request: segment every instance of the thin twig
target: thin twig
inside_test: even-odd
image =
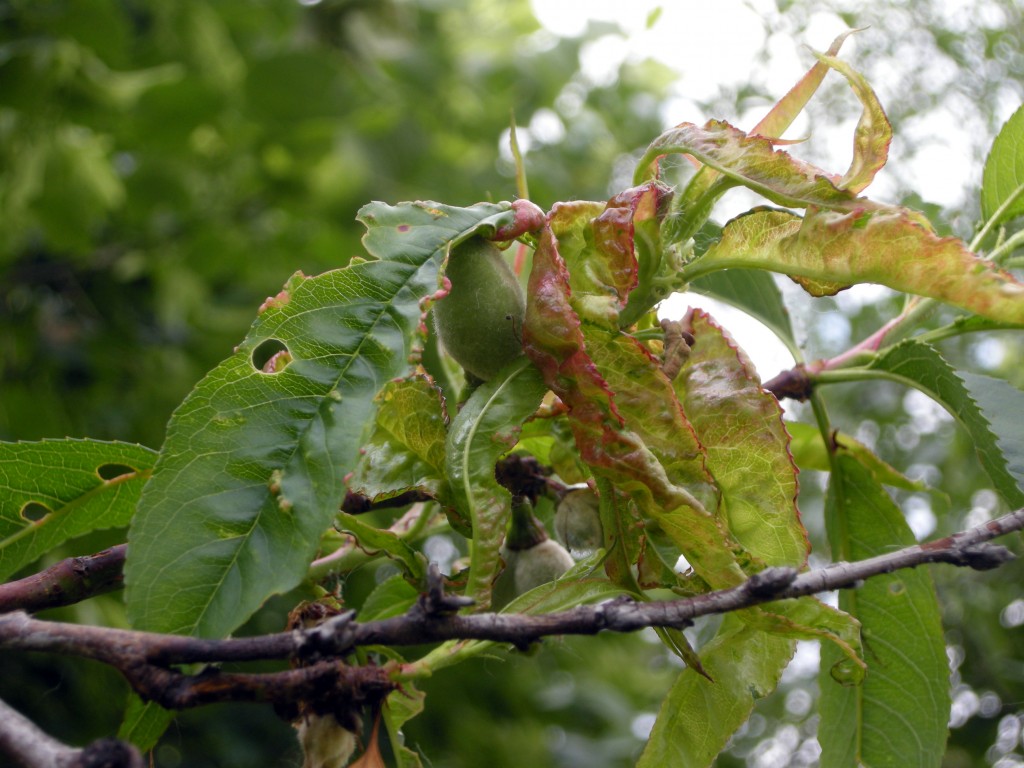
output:
[[[121,544],[93,555],[67,558],[44,570],[25,578],[0,585],[0,613],[15,610],[31,612],[73,604],[93,596],[121,588],[123,582],[122,571],[125,558],[126,544]]]
[[[82,749],[72,748],[51,737],[19,712],[0,700],[0,756],[5,756],[16,765],[25,768],[85,768],[102,765],[108,768],[144,768],[140,753],[130,744],[114,739],[100,739]]]

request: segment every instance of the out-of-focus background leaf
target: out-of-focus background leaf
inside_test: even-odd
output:
[[[725,47],[711,48],[697,70],[709,87],[688,92],[668,66],[642,57],[616,58],[626,39],[613,24],[593,22],[577,37],[561,37],[540,26],[527,0],[217,0],[7,0],[0,13],[0,440],[73,436],[161,445],[168,417],[192,386],[242,339],[260,303],[298,269],[313,275],[362,252],[355,212],[369,200],[436,199],[456,206],[514,197],[514,171],[505,136],[514,111],[524,146],[531,198],[545,209],[559,199],[602,199],[628,184],[637,156],[668,125],[717,117],[750,129],[799,74],[779,88],[771,78],[774,62],[799,57],[805,70],[814,61],[801,44],[823,50],[842,27],[865,27],[840,54],[868,77],[895,125],[891,160],[867,193],[922,209],[942,232],[970,238],[979,217],[983,161],[994,135],[1024,99],[1024,13],[1016,0],[896,2],[781,0],[754,3],[765,32],[744,86],[723,80]],[[407,743],[439,766],[510,765],[621,766],[636,758],[678,666],[646,633],[636,637],[556,641],[511,662],[482,658],[442,671],[424,683],[427,710],[406,725]],[[1018,594],[1024,567],[1015,564],[988,575],[934,568],[955,683],[947,767],[1024,764],[1020,738],[1024,712],[1024,602]],[[898,470],[949,494],[948,509],[927,491],[897,490],[895,496],[916,535],[939,535],[1004,511],[966,436],[926,395],[895,384],[831,386],[824,392],[834,423]],[[58,737],[79,743],[117,731],[125,686],[108,670],[46,655],[0,659],[0,695]],[[154,754],[157,766],[285,766],[299,763],[290,728],[264,709],[243,704],[181,715]],[[816,646],[802,642],[778,692],[760,703],[718,765],[815,766]],[[806,299],[778,282],[792,309],[794,336],[814,357],[834,355],[873,331],[900,306],[894,293],[866,286],[828,299]],[[846,168],[859,106],[838,78],[831,78],[791,135],[813,137],[793,153],[833,171]],[[1003,335],[986,333],[940,343],[941,353],[962,369],[1024,385],[1023,352]],[[801,508],[819,563],[828,553],[822,532],[822,473],[801,474]],[[48,615],[113,625],[125,623],[118,597],[108,596]],[[344,584],[345,599],[356,606],[395,570],[365,567]],[[295,594],[271,602],[242,632],[279,631]],[[728,30],[687,24],[676,31],[680,48],[727,38]],[[92,533],[50,556],[93,551],[124,538],[122,530]],[[928,166],[948,169],[942,184],[915,185],[916,171]],[[944,133],[951,112],[972,142],[966,149]],[[435,559],[451,552],[450,541],[427,540]],[[695,628],[694,643],[714,636],[713,623]],[[788,405],[788,418],[807,418],[801,406]],[[749,205],[738,191],[725,204]]]

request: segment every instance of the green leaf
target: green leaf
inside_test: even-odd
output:
[[[365,523],[355,515],[339,512],[336,525],[339,530],[353,534],[356,538],[361,549],[374,553],[382,552],[402,566],[409,578],[417,583],[424,582],[426,571],[426,563],[424,557],[410,546],[404,539],[391,531],[377,528]]]
[[[995,435],[997,447],[1001,454],[1001,459],[1007,473],[1015,484],[1013,492],[1008,489],[1002,494],[1012,506],[1024,506],[1024,420],[1016,416],[1024,412],[1024,393],[1004,380],[963,371],[957,373],[963,380],[971,396],[980,408]]]
[[[414,587],[400,574],[396,574],[376,586],[363,603],[358,612],[358,618],[362,622],[385,619],[403,614],[413,605],[420,596],[420,592]]]
[[[710,680],[689,668],[683,671],[664,700],[653,730],[638,763],[638,768],[707,768],[724,748],[732,734],[747,720],[756,702],[774,690],[795,649],[795,640],[769,635],[752,628],[735,616],[726,616],[713,641],[700,651],[700,658]]]
[[[422,768],[422,762],[417,754],[404,745],[404,738],[401,731],[403,725],[423,711],[426,694],[418,689],[411,683],[405,681],[400,688],[387,696],[382,711],[384,723],[398,768]]]
[[[625,595],[632,595],[630,591],[606,579],[595,576],[594,571],[599,568],[605,553],[599,550],[590,556],[577,563],[557,580],[543,584],[519,596],[502,609],[501,613],[518,613],[535,615],[568,610],[576,606]]]
[[[706,464],[721,494],[721,506],[731,534],[749,552],[769,565],[803,566],[809,551],[809,542],[797,508],[797,471],[789,451],[789,438],[782,421],[782,411],[775,397],[761,389],[757,373],[747,357],[703,311],[690,309],[683,321],[684,328],[696,339],[675,383],[676,392],[706,453]]]
[[[1024,406],[1024,393],[1003,381],[980,375],[958,372],[931,346],[914,340],[906,340],[886,351],[871,363],[869,370],[882,372],[888,377],[917,388],[943,405],[968,432],[982,465],[997,490],[1011,507],[1024,506],[1024,430],[1019,419],[1007,415],[1022,413]]]
[[[145,702],[133,691],[128,698],[128,705],[117,735],[121,739],[133,744],[143,753],[151,751],[178,713],[164,708],[154,702]]]
[[[832,433],[832,442],[857,458],[859,462],[870,470],[882,484],[910,491],[930,491],[929,487],[922,481],[912,480],[884,461],[863,444],[844,432],[837,430]],[[800,468],[826,472],[831,470],[829,453],[819,429],[813,425],[796,422],[786,422],[786,428],[792,438],[790,445],[794,459]]]
[[[798,350],[788,311],[783,300],[781,292],[770,274],[761,270],[727,269],[706,274],[689,285],[690,290],[722,300],[749,314],[772,330],[792,353]]]
[[[472,610],[485,611],[490,607],[492,585],[500,565],[499,551],[505,535],[511,509],[511,495],[495,480],[495,463],[516,444],[521,424],[534,414],[547,390],[540,373],[523,358],[512,363],[500,374],[474,391],[452,423],[446,443],[447,471],[455,505],[465,518],[471,520],[473,537],[469,571],[465,594],[476,602]]]
[[[859,766],[940,766],[945,749],[950,708],[949,671],[937,600],[929,571],[920,568],[872,577],[857,589],[840,591],[840,607],[861,620],[868,674],[859,686],[844,686],[834,680],[833,664],[839,661],[838,653],[830,647],[822,647],[820,739],[823,765],[855,768]],[[893,551],[916,542],[900,511],[869,470],[843,451],[837,454],[826,504],[826,517],[834,559],[857,560]]]
[[[155,451],[135,444],[90,440],[66,439],[0,444],[0,580],[5,579],[63,542],[91,531],[128,525],[156,457]]]
[[[445,487],[444,466],[447,415],[439,390],[423,376],[417,376],[411,379],[389,382],[377,397],[378,408],[373,432],[363,446],[363,453],[348,486],[351,491],[362,494],[375,501],[387,499],[412,489],[418,489],[439,499]]]
[[[605,554],[603,550],[598,550],[589,557],[577,563],[557,580],[543,584],[518,597],[502,609],[502,613],[521,613],[535,615],[568,610],[582,604],[613,598],[630,592],[606,579],[594,576],[594,572],[599,569]],[[454,640],[443,643],[413,665],[418,673],[429,673],[481,654],[499,644],[494,641],[470,641]]]
[[[715,270],[731,268],[759,268],[838,285],[877,283],[904,292],[930,297],[1005,323],[1024,323],[1024,284],[968,251],[960,239],[939,237],[920,223],[915,213],[900,209],[839,213],[811,208],[803,219],[785,211],[757,210],[732,220],[725,226],[721,240],[687,268],[689,280]]]
[[[363,242],[375,261],[361,262],[310,279],[298,273],[276,297],[268,300],[238,351],[206,376],[176,411],[168,427],[167,438],[132,525],[126,575],[128,614],[138,629],[222,637],[241,624],[271,595],[289,590],[302,580],[322,533],[336,513],[344,494],[344,477],[355,468],[366,430],[374,423],[376,395],[387,381],[405,373],[423,309],[421,302],[437,290],[440,264],[452,244],[477,233],[487,235],[515,221],[510,204],[457,208],[430,203],[410,203],[393,206],[376,203],[362,208],[360,218],[368,228]],[[287,362],[263,371],[263,357],[279,349]]]
[[[1024,107],[1021,107],[1009,118],[995,138],[984,168],[981,195],[982,216],[985,221],[997,224],[1017,217],[1024,214],[1024,145]],[[999,214],[999,209],[1008,203],[1008,207]],[[998,214],[998,219],[991,221]],[[1011,202],[1012,197],[1017,198]]]

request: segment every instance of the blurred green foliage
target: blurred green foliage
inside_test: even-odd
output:
[[[498,144],[513,112],[522,125],[553,103],[578,73],[579,40],[561,40],[541,31],[525,3],[324,2],[307,8],[295,2],[77,0],[0,3],[0,207],[0,357],[4,394],[0,408],[0,439],[85,435],[159,445],[169,413],[204,372],[232,351],[262,300],[298,268],[311,274],[344,264],[361,249],[355,211],[368,200],[436,199],[455,204],[514,198],[512,171]],[[539,147],[530,164],[531,194],[541,206],[566,196],[605,197],[609,169],[619,154],[643,146],[660,128],[655,98],[637,105],[637,93],[658,93],[669,77],[649,64],[618,86],[586,92],[559,148]]]
[[[168,416],[194,383],[242,338],[260,303],[298,269],[310,274],[344,264],[361,249],[355,211],[368,200],[434,199],[456,205],[515,197],[513,169],[504,144],[511,113],[521,127],[540,114],[556,131],[533,136],[526,158],[532,199],[544,208],[561,199],[604,199],[617,172],[665,126],[659,106],[670,92],[673,73],[655,61],[627,62],[612,85],[596,86],[580,70],[580,49],[615,28],[594,24],[581,39],[557,38],[539,27],[526,0],[328,0],[312,5],[280,0],[4,0],[0,13],[0,440],[79,436],[137,441],[158,448]],[[427,684],[427,711],[408,725],[408,741],[439,766],[511,765],[625,765],[635,758],[674,668],[665,651],[639,637],[553,642],[536,654],[505,662],[485,658],[445,671]],[[900,137],[927,130],[928,111],[942,105],[968,111],[978,130],[977,171],[999,123],[1024,95],[1024,12],[1014,0],[974,0],[953,19],[939,2],[856,4],[779,0],[765,27],[799,44],[813,25],[816,15],[833,8],[851,27],[874,26],[860,38],[856,64],[878,88]],[[1017,563],[988,575],[936,569],[954,667],[954,724],[947,764],[955,768],[1023,758],[1019,737],[1024,715],[1024,610],[1017,594],[1024,567]],[[943,413],[895,386],[841,386],[825,392],[836,425],[874,447],[887,462],[949,494],[948,505],[922,493],[897,496],[907,514],[927,508],[942,534],[1001,511],[965,438]],[[100,666],[34,656],[0,660],[0,695],[59,737],[79,744],[115,731],[125,685]],[[185,714],[154,755],[159,766],[296,765],[299,758],[286,726],[266,711],[243,705]],[[814,765],[814,669],[793,671],[738,735],[720,765]],[[797,304],[813,355],[834,355],[894,314],[895,300],[840,297]],[[964,365],[1024,384],[1022,353],[989,334],[945,342],[943,352]],[[976,193],[960,211],[929,207],[930,191],[899,187],[943,227],[968,236],[977,216]],[[778,95],[753,87],[722,91],[705,114],[729,119]],[[99,623],[123,622],[116,600],[102,597],[58,615]],[[821,485],[810,471],[802,479],[804,521],[821,542]],[[810,116],[820,126],[848,108],[826,90]],[[281,627],[286,599],[253,620],[263,632]],[[94,551],[119,539],[117,531],[76,542],[75,551]]]

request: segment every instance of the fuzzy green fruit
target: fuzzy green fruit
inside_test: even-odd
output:
[[[554,520],[554,527],[557,535],[575,559],[583,559],[589,556],[596,550],[604,545],[603,529],[600,518],[599,501],[595,493],[588,488],[571,490],[559,502]]]
[[[537,587],[558,579],[576,563],[567,550],[555,540],[548,539],[530,548],[516,552],[513,567],[513,582],[516,595],[521,595]]]
[[[502,368],[522,355],[521,332],[525,309],[525,298],[517,278],[495,245],[481,238],[472,238],[451,250],[445,274],[451,284],[448,295],[438,301],[434,307],[435,328],[439,338],[447,351],[466,371],[483,381],[489,380]]]

